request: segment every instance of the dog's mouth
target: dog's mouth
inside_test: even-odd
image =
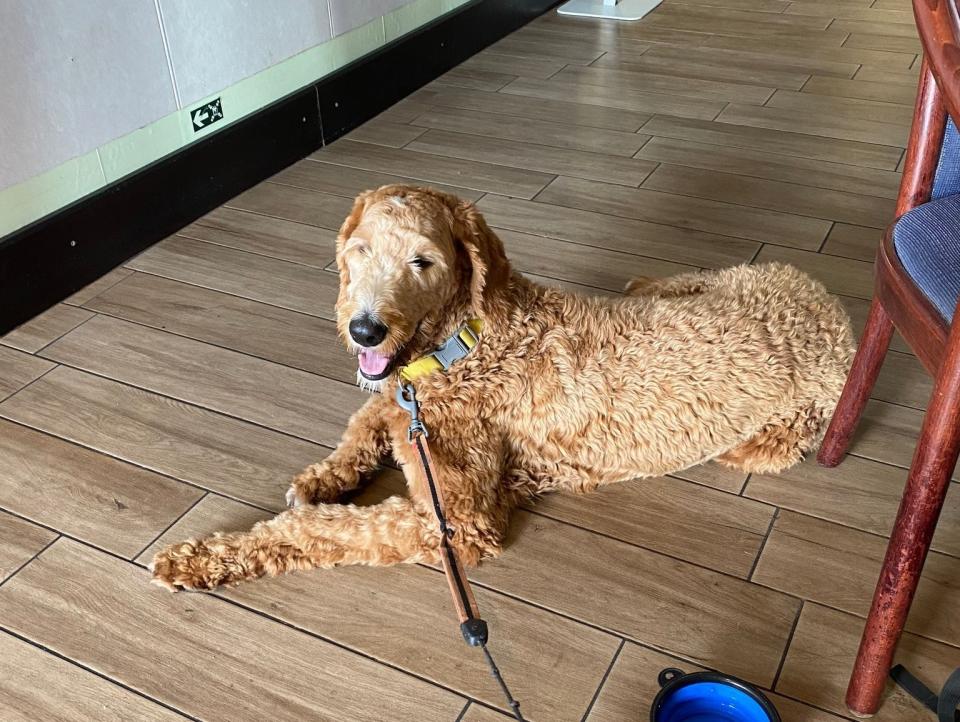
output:
[[[393,369],[396,354],[386,354],[370,349],[363,349],[358,352],[359,370],[361,375],[366,379],[370,381],[378,381],[387,377]]]
[[[357,350],[359,371],[360,375],[367,381],[381,381],[390,375],[401,360],[407,356],[408,349],[420,330],[421,325],[419,322],[410,337],[394,353],[387,353],[369,348],[361,348]]]

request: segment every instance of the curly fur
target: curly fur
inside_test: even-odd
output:
[[[712,460],[750,472],[775,473],[793,465],[817,446],[841,391],[854,346],[845,310],[817,282],[790,266],[770,264],[631,281],[623,299],[589,298],[537,285],[512,271],[501,244],[473,205],[431,189],[391,186],[361,194],[339,233],[337,260],[342,282],[337,307],[340,332],[349,348],[348,322],[361,307],[375,311],[391,330],[381,347],[402,362],[432,349],[468,318],[481,317],[485,326],[478,346],[450,369],[415,382],[457,547],[468,564],[499,554],[512,508],[538,494],[559,489],[583,492],[621,480],[662,475]],[[390,377],[352,418],[336,451],[295,478],[287,498],[296,507],[243,533],[222,534],[169,546],[153,559],[154,581],[169,588],[205,589],[293,569],[438,561],[439,537],[421,471],[406,440],[408,416],[394,404],[395,379]],[[368,508],[336,503],[390,455],[402,466],[410,493]],[[409,258],[428,253],[434,265],[424,270],[411,269]]]

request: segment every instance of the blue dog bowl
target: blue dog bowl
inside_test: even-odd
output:
[[[728,676],[711,672],[684,674],[681,670],[670,668],[662,671],[657,679],[661,688],[654,701],[651,710],[650,722],[781,722],[780,716],[770,701],[761,692],[744,681]]]

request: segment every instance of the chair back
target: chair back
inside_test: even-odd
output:
[[[929,110],[932,116],[926,130],[936,133],[939,150],[934,177],[923,184],[925,192],[915,199],[912,205],[960,193],[960,137],[955,120],[960,118],[960,11],[956,0],[913,0],[914,12],[924,55],[920,84],[921,92],[918,96],[918,114],[923,96],[923,87],[927,73],[931,74],[936,86],[936,98]],[[910,209],[898,209],[898,215]],[[916,134],[916,122],[911,137]],[[912,137],[909,142],[913,145],[916,138]]]

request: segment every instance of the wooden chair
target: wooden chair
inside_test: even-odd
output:
[[[924,53],[914,116],[896,210],[896,219],[886,232],[877,254],[875,290],[866,326],[844,389],[817,460],[831,468],[841,461],[875,382],[895,326],[935,380],[915,452],[847,692],[847,706],[854,715],[867,716],[877,711],[899,637],[902,633],[960,449],[960,313],[956,313],[960,284],[960,140],[954,120],[960,119],[960,22],[956,0],[914,0],[914,11]]]

